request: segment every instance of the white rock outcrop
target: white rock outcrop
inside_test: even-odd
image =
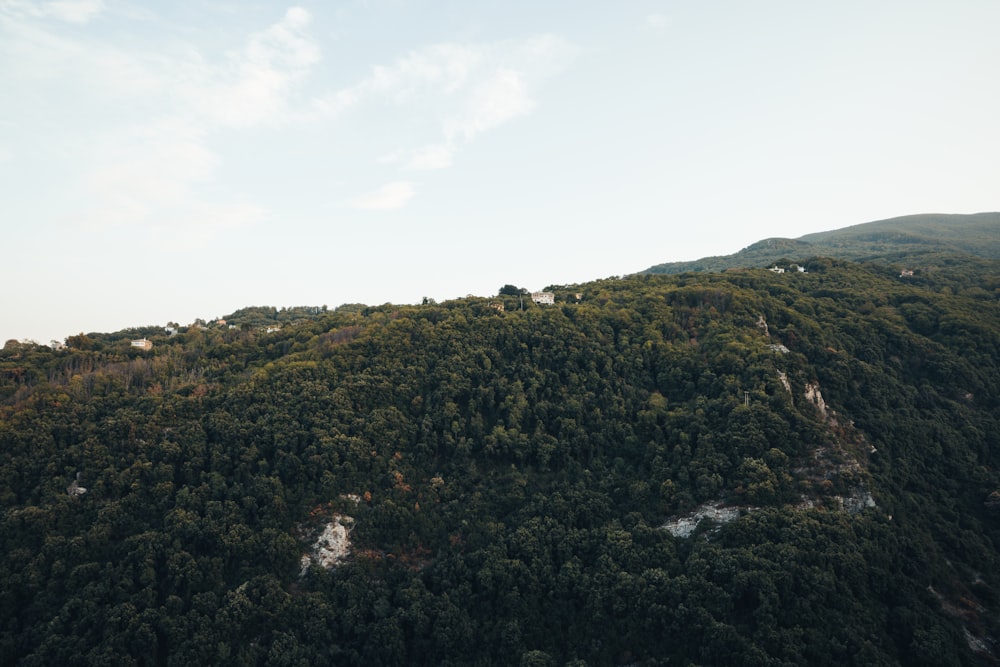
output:
[[[835,412],[829,409],[821,393],[818,381],[805,384],[805,398],[811,402],[815,406],[822,416],[824,420],[833,425],[837,424]]]
[[[354,523],[353,518],[345,515],[334,515],[325,526],[313,544],[310,552],[301,557],[301,576],[314,564],[329,570],[344,560],[350,552],[350,533]]]
[[[718,523],[723,524],[730,522],[738,518],[740,514],[740,507],[723,507],[720,501],[702,504],[689,514],[666,523],[662,527],[676,537],[689,537],[695,530],[701,521],[705,519],[710,519]]]

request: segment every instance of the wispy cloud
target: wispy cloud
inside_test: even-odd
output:
[[[5,26],[17,42],[0,49],[28,55],[36,70],[29,80],[69,78],[70,85],[84,86],[112,108],[144,107],[157,113],[127,125],[115,125],[88,138],[73,136],[75,158],[82,164],[78,188],[82,208],[80,218],[90,229],[126,225],[158,244],[176,248],[201,246],[223,233],[267,219],[267,211],[234,195],[220,201],[213,186],[224,166],[224,157],[212,146],[214,133],[223,128],[245,130],[258,126],[294,122],[297,118],[294,101],[300,84],[320,58],[320,49],[307,33],[311,15],[302,8],[292,7],[272,26],[248,36],[243,47],[216,59],[189,48],[176,49],[172,54],[131,52],[46,30],[42,25],[29,25],[30,20],[50,16],[64,20],[83,20],[101,9],[101,2],[66,2],[32,5],[8,0],[1,9],[21,22]]]
[[[452,144],[442,143],[423,146],[419,148],[410,150],[396,150],[375,159],[376,163],[386,165],[397,165],[407,170],[429,170],[442,169],[452,165],[455,149]]]
[[[13,17],[52,18],[71,23],[84,24],[103,11],[105,7],[103,0],[59,0],[48,2],[36,2],[28,0],[3,0],[0,4],[0,11]]]
[[[484,67],[489,67],[489,46],[482,44],[464,44],[440,43],[411,52],[391,65],[377,65],[372,68],[372,76],[362,85],[376,92],[390,95],[398,99],[402,99],[426,86],[435,88],[446,94],[457,92]]]
[[[92,18],[104,10],[104,3],[100,0],[63,0],[47,3],[43,5],[50,15],[60,20],[75,23],[86,23]]]
[[[201,248],[208,245],[224,232],[243,229],[264,220],[268,215],[266,211],[251,203],[230,202],[219,204],[199,200],[195,205],[186,206],[173,215],[164,217],[152,224],[149,229],[150,241],[160,246],[179,251]]]
[[[646,19],[646,25],[651,28],[657,30],[661,30],[667,27],[669,23],[669,19],[663,14],[654,13],[647,16]]]
[[[405,165],[407,169],[424,170],[439,169],[449,167],[452,163],[454,150],[450,144],[437,144],[423,147],[414,151]]]
[[[404,107],[408,113],[421,117],[439,128],[440,140],[429,144],[402,147],[378,160],[383,163],[395,163],[406,169],[438,169],[450,166],[458,152],[481,134],[530,113],[536,104],[532,94],[548,78],[564,69],[575,55],[575,48],[564,39],[550,34],[521,40],[463,44],[447,43],[431,45],[411,52],[390,64],[372,66],[370,75],[355,85],[328,95],[313,107],[318,113],[336,115],[353,105],[382,103]]]
[[[387,183],[376,190],[362,195],[354,199],[352,203],[355,208],[366,210],[388,210],[402,208],[415,194],[414,184],[406,180]]]
[[[501,67],[492,72],[470,89],[462,105],[446,118],[443,124],[443,128],[446,139],[451,143],[461,140],[468,142],[480,134],[530,112],[534,105],[528,91],[528,85],[524,74],[516,70]]]
[[[386,185],[348,200],[356,209],[389,210],[405,206],[417,193],[411,180],[393,180],[399,172],[446,169],[481,135],[530,113],[538,105],[537,95],[546,80],[564,69],[576,54],[573,45],[554,35],[481,43],[438,43],[415,49],[396,59],[373,66],[351,86],[305,93],[320,84],[314,75],[323,53],[311,32],[312,16],[303,7],[290,7],[273,25],[247,35],[242,45],[225,53],[210,53],[178,41],[143,52],[85,38],[38,19],[85,22],[106,11],[102,0],[63,0],[30,4],[22,0],[0,0],[0,11],[13,20],[1,26],[12,39],[0,41],[0,56],[28,64],[34,71],[18,68],[24,81],[66,82],[53,88],[71,100],[79,89],[93,93],[91,99],[116,113],[93,116],[100,123],[147,113],[131,123],[71,136],[72,150],[81,165],[77,188],[81,201],[81,217],[90,227],[137,226],[156,236],[166,230],[182,230],[178,238],[201,244],[230,230],[268,219],[268,212],[229,193],[231,201],[219,200],[219,189],[212,186],[226,173],[226,160],[217,140],[222,132],[311,124],[329,128],[352,109],[390,107],[392,119],[403,113],[421,128],[378,160]]]
[[[187,185],[210,180],[222,160],[204,145],[204,133],[188,127],[185,123],[165,120],[154,124],[138,126],[124,130],[116,130],[107,140],[97,156],[99,165],[88,177],[88,187],[107,193],[118,191],[128,192],[139,198],[160,201],[181,199]],[[134,150],[136,145],[142,150]]]
[[[320,61],[320,50],[316,43],[305,33],[312,19],[307,11],[297,6],[288,10],[282,20],[264,31],[251,35],[243,50],[229,55],[227,66],[218,71],[208,68],[204,73],[202,84],[194,89],[192,99],[198,111],[210,120],[227,126],[246,127],[287,118],[290,112],[289,102],[295,86],[307,76],[311,67]]]
[[[84,188],[92,204],[83,218],[88,227],[98,229],[128,226],[136,232],[146,231],[146,238],[160,246],[176,250],[200,248],[224,232],[248,226],[264,219],[267,214],[262,208],[241,201],[217,202],[209,200],[201,191],[215,180],[223,161],[221,157],[207,147],[203,133],[190,127],[183,121],[169,119],[149,126],[142,126],[119,132],[107,142],[98,158],[94,169],[86,178]]]

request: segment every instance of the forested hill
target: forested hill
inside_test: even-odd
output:
[[[4,664],[519,665],[945,665],[996,664],[1000,595],[1000,263],[991,260],[901,278],[899,268],[814,258],[803,273],[761,270],[616,279],[554,288],[556,305],[520,305],[517,297],[311,312],[310,318],[266,333],[256,326],[191,328],[171,336],[148,329],[149,350],[129,345],[136,332],[72,337],[64,350],[11,342],[0,353],[0,649]]]
[[[955,262],[955,256],[1000,259],[1000,212],[965,215],[945,214],[912,215],[861,224],[837,230],[806,235],[796,239],[772,238],[757,242],[732,255],[707,257],[698,260],[660,264],[646,269],[643,273],[674,274],[697,271],[720,271],[732,268],[767,267],[777,262],[802,261],[817,255],[855,261],[873,261],[931,268]]]

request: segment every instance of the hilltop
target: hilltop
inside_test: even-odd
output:
[[[734,268],[767,267],[778,262],[803,261],[812,257],[822,256],[855,261],[888,263],[906,266],[916,265],[933,266],[952,261],[955,256],[969,256],[988,259],[1000,259],[1000,213],[992,212],[967,215],[941,214],[913,215],[860,224],[836,230],[805,235],[796,239],[772,238],[757,242],[732,255],[706,257],[697,260],[654,265],[641,273],[674,274],[688,272],[722,271]]]

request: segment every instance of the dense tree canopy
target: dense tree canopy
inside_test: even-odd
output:
[[[903,281],[897,267],[812,259],[804,273],[778,275],[764,270],[624,278],[551,288],[557,304],[500,311],[486,298],[413,306],[277,309],[247,308],[217,322],[169,333],[156,328],[70,337],[67,349],[14,343],[0,351],[0,656],[18,664],[754,664],[990,664],[998,635],[1000,508],[1000,271],[994,261],[972,263],[977,275],[937,269]],[[302,566],[322,523],[350,515],[350,554],[331,567]],[[153,349],[133,349],[128,340],[145,335]]]

